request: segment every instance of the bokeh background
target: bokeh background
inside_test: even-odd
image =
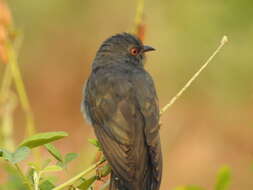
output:
[[[253,123],[252,119],[253,109],[253,1],[247,0],[214,0],[210,1],[196,0],[174,0],[169,1],[161,0],[145,0],[146,43],[155,47],[157,51],[148,55],[146,68],[152,75],[156,84],[161,107],[170,100],[216,48],[224,34],[228,36],[229,42],[215,59],[187,91],[162,117],[161,137],[164,159],[164,172],[161,190],[168,190],[180,185],[194,184],[210,189],[215,185],[217,170],[226,164],[231,168],[232,176],[231,190],[253,190]],[[80,110],[80,105],[83,85],[90,72],[93,57],[102,41],[113,34],[131,30],[134,23],[136,0],[109,0],[105,1],[91,0],[28,0],[22,1],[8,0],[16,25],[24,34],[23,46],[20,50],[19,62],[39,132],[63,130],[69,133],[69,137],[56,143],[57,147],[64,152],[77,152],[81,154],[66,174],[61,175],[61,182],[90,165],[96,151],[94,147],[88,143],[87,139],[95,136],[92,129],[84,120]],[[23,137],[25,122],[23,112],[19,108],[16,112],[15,134],[18,143]],[[0,78],[2,75],[4,66],[0,65]]]

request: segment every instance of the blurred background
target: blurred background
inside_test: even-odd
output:
[[[164,172],[161,190],[168,190],[180,185],[195,184],[210,189],[215,185],[217,170],[226,164],[231,168],[232,176],[231,190],[253,190],[253,120],[253,52],[253,1],[247,0],[214,0],[210,1],[196,0],[183,1],[145,0],[145,16],[146,30],[145,43],[154,47],[158,50],[148,55],[146,68],[154,78],[162,108],[182,87],[217,47],[224,33],[228,36],[229,42],[209,66],[183,95],[162,117],[161,137],[164,161]],[[63,152],[77,152],[81,154],[66,174],[61,175],[61,182],[90,165],[96,152],[95,147],[89,144],[87,139],[94,137],[93,130],[84,120],[80,110],[83,85],[89,74],[93,58],[102,41],[114,34],[131,30],[134,23],[136,0],[121,1],[117,0],[100,1],[96,0],[29,0],[23,1],[9,0],[8,3],[12,12],[16,27],[24,33],[24,38],[19,56],[19,61],[38,130],[42,132],[59,130],[68,132],[70,136],[64,140],[57,142],[56,146]],[[23,138],[25,121],[23,113],[20,108],[15,113],[15,135],[18,143]],[[1,80],[4,67],[1,63],[0,74]]]

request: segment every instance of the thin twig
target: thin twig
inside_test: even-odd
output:
[[[8,102],[12,102],[12,105],[13,105],[13,102],[16,102],[16,96],[11,94],[11,87],[13,80],[10,64],[7,63],[5,68],[1,86],[0,91],[0,117],[2,114],[2,135],[0,131],[0,133],[1,137],[0,142],[1,145],[6,144],[3,146],[9,150],[13,150],[14,148],[13,130],[13,126],[11,120],[13,120],[13,115],[10,115],[10,113],[1,113],[1,110],[5,110],[10,107],[9,105],[10,103]],[[23,39],[23,35],[19,34],[19,36],[15,38],[15,47],[16,56],[18,55],[21,44]],[[7,42],[5,45],[4,43],[6,49],[6,53],[8,53]],[[8,43],[10,43],[14,44],[14,40],[10,40],[12,41]],[[16,106],[11,106],[13,108]],[[5,121],[10,121],[6,123]],[[6,133],[8,130],[8,136],[7,133]],[[9,62],[9,58],[7,61]]]
[[[193,82],[206,67],[220,51],[224,45],[228,42],[228,40],[227,36],[223,36],[222,40],[221,40],[220,44],[217,48],[204,64],[202,66],[192,77],[184,86],[170,101],[170,102],[163,107],[160,112],[160,115],[162,115],[168,108],[172,106],[175,102],[183,93]]]
[[[6,121],[10,121],[11,118],[5,116],[10,116],[10,113],[6,113],[6,110],[10,111],[11,110],[6,108],[8,107],[9,108],[7,101],[11,99],[9,98],[10,94],[10,89],[12,78],[9,64],[8,64],[5,69],[4,73],[0,90],[0,115],[2,118],[2,122],[1,120],[2,126],[0,134],[1,138],[0,139],[0,145],[6,148],[9,148],[9,150],[13,150],[14,146],[13,133],[13,129],[12,125],[9,125],[10,123],[6,124],[5,120]],[[8,136],[7,133],[6,133],[8,130]]]
[[[132,31],[133,34],[137,36],[138,36],[141,41],[144,41],[145,33],[144,15],[144,0],[137,0],[136,13],[134,21],[134,25]]]
[[[8,91],[10,87],[12,79],[10,68],[10,65],[8,64],[5,69],[2,81],[1,89],[0,90],[0,103],[2,103],[6,100],[6,96],[9,96],[7,95],[6,95],[6,91]]]
[[[100,165],[105,162],[105,159],[102,159],[102,160],[91,166],[87,169],[78,174],[70,179],[64,183],[52,189],[55,190],[59,190],[71,185],[77,180],[81,178],[82,176],[86,175],[95,169]]]
[[[136,30],[136,26],[137,26],[141,24],[143,20],[144,10],[144,0],[138,0],[137,3],[136,11],[135,22],[135,28]]]
[[[35,132],[35,128],[34,123],[33,114],[31,110],[30,104],[25,90],[25,86],[17,63],[17,57],[14,48],[11,43],[9,43],[8,48],[8,53],[10,68],[15,84],[19,97],[21,105],[25,113],[27,122],[26,135],[29,136],[33,135]]]
[[[17,105],[17,98],[15,94],[9,89],[6,90],[5,95],[9,97],[5,97],[6,99],[3,105],[2,106],[3,111],[2,115],[1,124],[2,128],[3,148],[4,146],[7,150],[14,151],[15,147],[14,139],[13,135],[14,131],[13,118],[14,112]]]

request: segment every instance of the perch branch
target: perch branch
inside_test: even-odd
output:
[[[222,40],[221,40],[220,44],[217,48],[213,53],[202,66],[183,87],[170,101],[170,102],[163,107],[160,112],[160,116],[161,115],[165,112],[166,112],[168,108],[172,106],[175,102],[185,91],[194,81],[207,66],[220,51],[224,45],[228,42],[228,40],[227,36],[223,36]]]
[[[81,178],[82,176],[86,175],[95,169],[100,165],[105,162],[105,159],[103,159],[101,160],[88,168],[88,169],[85,170],[73,177],[64,183],[52,189],[55,190],[59,190],[71,185],[77,180]]]

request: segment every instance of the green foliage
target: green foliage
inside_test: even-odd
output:
[[[30,149],[29,148],[24,146],[25,147],[21,147],[17,149],[14,153],[12,153],[4,149],[0,149],[0,156],[4,158],[6,160],[13,164],[15,164],[25,159],[29,156],[30,152]]]
[[[57,172],[62,170],[62,167],[55,165],[50,165],[48,166],[47,166],[40,171],[40,174],[52,172]]]
[[[0,149],[0,156],[4,158],[4,159],[9,161],[12,160],[12,153],[11,153],[8,151],[4,149]]]
[[[102,150],[102,148],[100,142],[96,139],[90,139],[92,138],[88,139],[89,143],[90,143],[95,146],[100,150]]]
[[[49,190],[54,189],[58,190],[62,189],[66,187],[76,187],[82,190],[87,190],[92,187],[95,181],[104,177],[111,173],[111,167],[107,164],[101,167],[97,167],[104,162],[104,158],[95,165],[67,181],[67,182],[59,186],[56,186],[54,181],[50,180],[50,176],[47,175],[50,173],[59,172],[64,170],[70,162],[77,158],[78,154],[74,153],[68,153],[64,155],[54,146],[51,142],[58,140],[67,136],[67,133],[63,132],[51,132],[47,133],[42,133],[36,134],[23,140],[20,144],[15,152],[10,152],[5,149],[0,149],[0,156],[12,165],[16,166],[16,171],[15,169],[9,170],[11,169],[6,170],[9,174],[9,179],[15,179],[15,183],[8,183],[4,186],[0,186],[0,190],[4,187],[8,187],[10,189],[19,189],[24,190],[28,188],[30,190],[34,189]],[[51,164],[51,160],[47,158],[41,163],[36,162],[38,161],[33,161],[28,164],[29,168],[29,172],[27,174],[18,167],[17,163],[18,163],[24,160],[30,155],[31,149],[40,146],[46,147],[45,148],[55,160],[57,164]],[[230,182],[230,169],[225,166],[219,170],[215,187],[215,190],[228,190],[228,186]],[[181,186],[174,189],[175,190],[205,190],[201,187],[191,185],[186,186]],[[89,139],[89,142],[93,145],[101,152],[101,145],[97,139]],[[84,177],[86,174],[96,169],[96,173],[87,178]]]
[[[16,150],[17,151],[12,154],[12,158],[11,162],[14,164],[15,164],[25,159],[29,156],[30,153],[30,149],[29,148],[24,146],[25,147],[21,147]]]
[[[21,188],[13,188],[16,189],[22,189],[22,188],[31,190],[33,189],[50,190],[53,188],[63,189],[56,187],[55,183],[47,176],[48,173],[59,172],[66,168],[69,163],[79,156],[75,153],[68,153],[64,155],[52,144],[49,142],[52,142],[67,136],[67,133],[63,132],[50,132],[48,133],[42,133],[36,134],[23,140],[20,144],[15,152],[10,152],[4,149],[0,149],[0,156],[11,164],[15,166],[16,170],[11,171],[16,175],[11,175],[11,177],[18,178],[22,180],[16,181],[21,183]],[[41,163],[34,161],[28,163],[29,171],[26,175],[25,172],[21,170],[17,164],[19,162],[26,159],[29,155],[31,151],[31,148],[39,147],[43,145],[46,149],[53,157],[56,161],[56,164],[51,164],[51,159],[46,159]],[[107,164],[101,168],[97,170],[98,174],[96,174],[86,179],[81,176],[76,178],[71,179],[71,183],[78,183],[78,187],[81,189],[88,189],[96,180],[109,174],[110,172],[110,168]],[[101,147],[99,143],[95,138],[89,141],[98,148],[99,151]],[[99,162],[104,163],[104,159]],[[87,170],[88,173],[93,168]],[[95,169],[98,165],[95,165],[94,168]],[[8,186],[6,184],[4,187]],[[12,183],[8,185],[13,185]],[[65,186],[69,186],[68,184]]]
[[[56,147],[49,143],[50,144],[45,144],[45,146],[49,153],[56,159],[61,162],[63,161],[61,153],[59,151]]]
[[[95,176],[93,176],[87,179],[82,178],[82,180],[81,184],[77,186],[78,188],[78,189],[82,190],[86,190],[96,181],[97,177]]]
[[[42,190],[52,190],[55,186],[50,180],[46,180],[44,181],[39,185],[39,189]]]
[[[78,157],[78,154],[74,153],[67,153],[67,154],[63,156],[57,148],[53,145],[49,143],[50,144],[46,144],[45,146],[49,153],[58,161],[57,164],[59,166],[62,168],[66,168],[69,163]]]
[[[43,190],[50,190],[55,186],[53,182],[47,177],[42,177],[46,174],[49,173],[62,171],[65,166],[77,157],[77,154],[73,153],[68,153],[63,157],[59,150],[56,147],[48,143],[58,140],[67,136],[67,133],[63,132],[51,132],[47,133],[42,133],[36,134],[23,140],[20,144],[15,152],[11,152],[5,149],[0,149],[0,156],[12,165],[9,166],[15,166],[16,169],[12,170],[8,169],[11,167],[7,167],[6,171],[8,172],[11,178],[17,178],[22,180],[16,180],[20,184],[16,184],[17,188],[11,188],[14,189],[28,189],[30,190],[39,188]],[[25,172],[21,170],[17,164],[18,163],[24,160],[28,157],[31,152],[31,148],[42,146],[45,145],[45,147],[48,151],[58,162],[62,163],[62,166],[55,164],[50,165],[51,159],[46,159],[42,164],[37,162],[38,161],[33,161],[28,164],[29,168],[29,171],[26,175]],[[8,182],[4,187],[16,185]],[[0,185],[0,189],[2,188]]]
[[[91,185],[97,180],[102,178],[108,175],[111,171],[111,167],[107,164],[105,165],[101,168],[97,168],[96,171],[96,175],[94,175],[88,178],[89,179],[82,178],[80,179],[81,181],[79,185],[77,187],[82,190],[88,190]]]
[[[65,132],[59,131],[61,132],[55,132],[39,133],[27,138],[21,143],[20,143],[19,147],[24,146],[26,146],[30,148],[34,148],[42,145],[47,144],[54,141],[58,140],[67,136],[69,135]]]
[[[231,179],[231,175],[230,168],[226,166],[225,166],[221,168],[218,173],[217,180],[215,187],[215,190],[227,190],[229,186]]]
[[[64,160],[64,165],[66,165],[72,161],[73,160],[77,158],[78,156],[78,154],[74,153],[69,153],[65,155]]]

